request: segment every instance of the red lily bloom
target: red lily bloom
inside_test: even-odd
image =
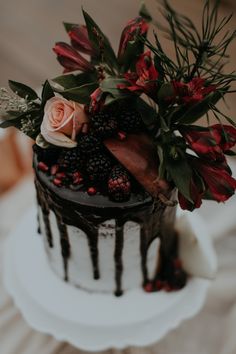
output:
[[[202,101],[207,95],[216,90],[216,85],[205,86],[206,82],[206,80],[200,77],[198,77],[193,79],[188,83],[186,83],[175,81],[172,82],[177,100],[181,103],[190,104],[194,104]]]
[[[211,128],[214,132],[220,136],[220,140],[219,145],[222,150],[223,151],[227,151],[231,149],[232,147],[236,145],[236,130],[233,126],[227,125],[216,124],[211,127]]]
[[[216,160],[223,160],[224,156],[221,148],[219,145],[221,141],[221,137],[220,132],[216,130],[211,127],[209,129],[195,126],[182,126],[179,130],[189,145],[192,150],[196,152],[200,156],[204,155]]]
[[[58,42],[53,49],[53,51],[57,54],[57,58],[60,64],[65,68],[64,73],[65,73],[78,70],[84,72],[89,71],[93,69],[93,66],[83,57],[73,48],[69,45],[63,42]]]
[[[118,53],[118,59],[120,60],[124,54],[125,51],[129,42],[134,40],[137,35],[144,35],[147,33],[149,26],[147,22],[141,17],[138,17],[134,19],[129,21],[127,25],[124,29],[121,36]]]
[[[188,199],[186,199],[179,191],[178,194],[178,198],[180,206],[183,210],[187,210],[192,211],[196,208],[199,208],[201,205],[204,192],[195,182],[193,177],[190,182],[190,194],[192,201],[191,203]]]
[[[90,107],[90,111],[93,113],[95,113],[101,110],[104,105],[104,93],[99,86],[90,96],[91,98]]]
[[[74,26],[71,31],[68,32],[71,42],[72,47],[81,52],[85,54],[87,54],[91,56],[96,53],[92,47],[88,34],[87,27],[83,25],[77,25],[79,26]]]
[[[193,159],[193,165],[199,174],[203,179],[206,187],[209,191],[213,199],[219,202],[223,202],[227,200],[234,194],[236,187],[236,180],[232,177],[228,166],[224,162],[221,164],[217,163],[217,164],[210,163],[206,161],[199,159]]]
[[[151,56],[151,52],[147,51],[141,55],[136,65],[136,73],[126,73],[124,76],[131,85],[122,84],[118,85],[118,88],[123,89],[127,89],[132,92],[145,93],[151,97],[155,94],[156,96],[157,86],[158,73],[153,63]]]
[[[225,160],[224,152],[228,150],[236,144],[236,130],[234,127],[226,125],[217,124],[212,126],[208,129],[195,126],[183,126],[179,129],[181,133],[188,143],[191,149],[196,152],[199,156],[204,155],[209,157],[215,160]]]

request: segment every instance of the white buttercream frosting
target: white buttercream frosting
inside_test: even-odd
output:
[[[93,292],[114,292],[115,288],[115,260],[114,256],[115,244],[115,219],[111,219],[106,221],[99,226],[98,247],[98,262],[100,274],[100,278],[97,280],[93,278],[93,269],[87,235],[81,230],[73,226],[67,225],[67,229],[71,250],[71,254],[68,263],[68,282],[74,285]],[[141,265],[140,240],[140,225],[132,221],[127,221],[124,226],[124,243],[122,253],[123,272],[122,273],[122,288],[124,291],[142,286],[143,277]],[[60,235],[55,215],[51,210],[49,217],[53,241],[53,246],[51,249],[48,244],[41,209],[39,215],[40,228],[43,235],[46,250],[51,267],[58,276],[64,279],[64,272],[63,259],[61,253]],[[156,238],[149,246],[147,256],[147,266],[149,278],[153,277],[157,268],[159,256],[160,239]]]

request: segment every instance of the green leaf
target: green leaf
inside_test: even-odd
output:
[[[19,115],[15,118],[6,120],[1,122],[0,125],[1,128],[15,127],[34,140],[38,134],[40,130],[41,120],[41,114],[39,109],[36,110],[28,111],[23,113]],[[30,130],[24,130],[23,126],[28,123],[29,123],[29,127],[27,128]]]
[[[122,70],[125,72],[126,72],[130,69],[132,71],[136,71],[135,66],[136,63],[142,53],[143,53],[144,49],[144,43],[137,37],[138,38],[134,41],[129,41],[122,56],[119,59],[119,63],[123,66]]]
[[[26,99],[27,97],[28,101],[32,101],[38,99],[38,96],[36,92],[28,86],[27,85],[14,81],[10,80],[8,81],[9,85],[9,86],[13,92],[17,94],[18,96],[23,98]]]
[[[62,75],[51,80],[54,82],[58,84],[64,88],[66,89],[69,88],[77,87],[78,85],[76,80],[76,76],[72,74],[68,74],[70,75]]]
[[[144,123],[151,133],[153,132],[155,133],[159,127],[156,110],[154,109],[141,98],[139,97],[137,97],[134,101],[134,108],[139,111],[142,117]]]
[[[192,124],[207,113],[211,109],[211,105],[215,105],[219,100],[223,98],[227,91],[225,89],[224,91],[220,90],[215,92],[208,95],[205,99],[189,108],[183,107],[174,115],[173,114],[172,120],[177,121],[181,124]]]
[[[83,10],[83,13],[87,28],[90,41],[94,47],[98,52],[104,61],[108,64],[111,69],[116,68],[114,69],[118,69],[118,64],[116,56],[107,37],[104,34],[99,27],[90,16],[87,12]],[[101,47],[103,47],[102,49],[101,51]]]
[[[75,101],[82,104],[89,104],[91,99],[90,96],[97,88],[98,86],[97,82],[93,83],[82,85],[78,87],[73,88],[62,91],[56,91],[58,92],[64,97],[67,99]]]
[[[158,92],[158,100],[162,102],[168,102],[168,98],[173,97],[175,94],[175,92],[172,84],[170,83],[164,83],[160,88]]]
[[[96,72],[90,72],[92,73],[86,72],[85,73],[81,73],[77,75],[71,74],[66,75],[62,75],[53,79],[52,81],[55,82],[63,87],[63,88],[68,89],[91,83],[96,81],[97,80],[97,76]]]
[[[139,15],[144,18],[147,22],[151,22],[152,21],[152,17],[144,2],[142,2],[139,12]]]
[[[43,86],[42,93],[42,107],[43,109],[47,101],[51,98],[55,96],[54,92],[48,80],[46,80]]]
[[[5,120],[1,120],[0,123],[0,128],[4,128],[15,127],[18,129],[20,129],[21,125],[21,120],[17,117],[18,118],[14,118]]]
[[[154,58],[154,65],[158,72],[159,76],[158,75],[158,80],[159,82],[163,82],[164,80],[165,72],[161,63],[160,59],[155,55]]]
[[[161,145],[157,145],[157,151],[159,159],[159,175],[160,179],[163,179],[165,175],[165,170],[166,168],[164,158],[163,149]]]
[[[108,77],[101,82],[100,85],[101,90],[106,93],[110,93],[113,97],[119,98],[123,97],[128,97],[129,95],[130,94],[121,90],[117,87],[120,84],[124,84],[128,82],[126,80],[122,78]]]
[[[236,152],[235,152],[231,150],[228,150],[224,152],[225,155],[232,156],[236,156]]]
[[[78,26],[78,24],[75,24],[63,22],[63,24],[67,33],[71,31],[74,27]]]
[[[168,172],[171,177],[171,178],[178,189],[185,198],[191,202],[193,202],[191,198],[190,191],[190,184],[192,177],[192,170],[189,165],[186,158],[182,157],[181,159],[175,160],[169,157],[165,151],[166,159],[166,167]]]

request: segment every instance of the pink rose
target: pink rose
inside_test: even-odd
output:
[[[41,127],[41,133],[44,138],[47,142],[57,146],[71,148],[75,147],[77,145],[76,138],[77,134],[82,131],[85,132],[87,131],[88,123],[88,118],[84,110],[84,106],[78,103],[71,101],[58,97],[53,97],[47,101],[44,111],[44,116],[43,121]]]

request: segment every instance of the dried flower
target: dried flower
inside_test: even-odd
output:
[[[28,102],[27,97],[26,98],[22,98],[18,96],[15,93],[11,92],[4,88],[0,88],[0,111],[5,112],[9,111],[22,113],[26,112],[32,108],[32,102]]]

